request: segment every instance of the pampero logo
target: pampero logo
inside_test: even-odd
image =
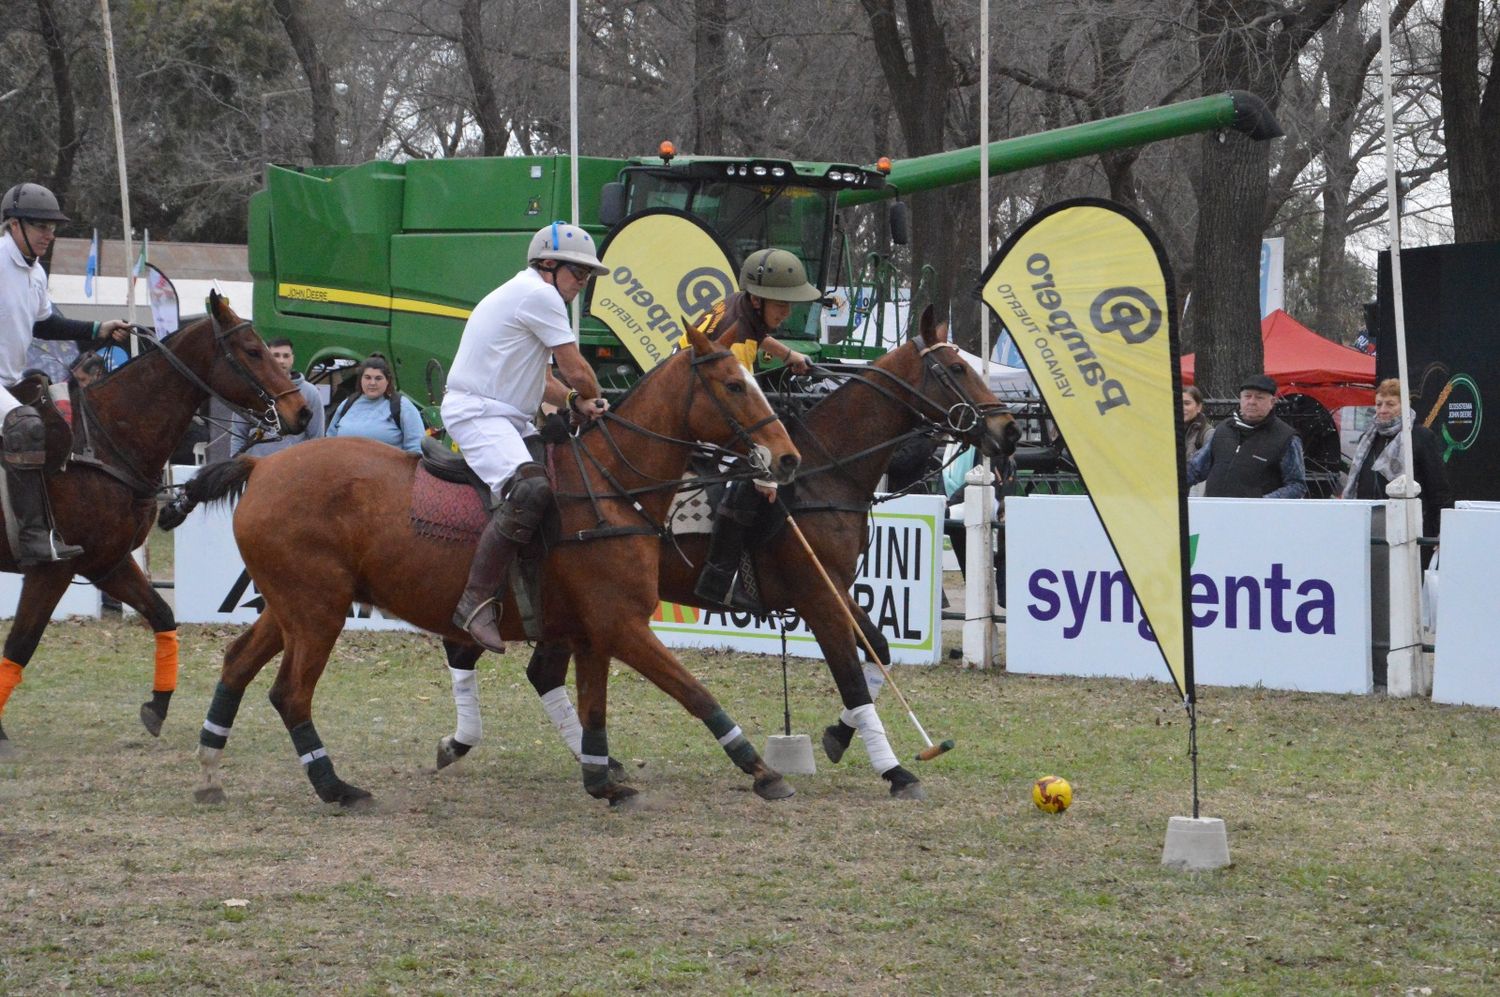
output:
[[[1191,574],[1192,625],[1196,630],[1217,626],[1227,630],[1272,631],[1285,634],[1334,635],[1337,629],[1336,595],[1331,582],[1319,578],[1295,579],[1287,574],[1285,563],[1272,562],[1265,575],[1228,575],[1218,578],[1202,573]],[[1077,639],[1089,626],[1119,623],[1134,626],[1139,637],[1154,642],[1154,637],[1123,570],[1091,570],[1083,572],[1038,568],[1028,577],[1026,611],[1039,622],[1060,621],[1064,640]]]
[[[1100,333],[1118,333],[1127,344],[1136,345],[1146,342],[1161,328],[1163,315],[1162,309],[1155,299],[1140,288],[1127,286],[1107,289],[1095,298],[1090,309],[1090,320]]]

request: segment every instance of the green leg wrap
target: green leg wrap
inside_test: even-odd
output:
[[[592,795],[596,795],[609,786],[609,774],[608,769],[609,755],[605,730],[584,729],[582,733],[581,746],[581,758],[584,788]]]
[[[219,682],[216,687],[204,724],[200,731],[200,745],[213,749],[223,749],[227,743],[227,739],[237,714],[243,693],[235,692]]]
[[[310,781],[321,799],[331,800],[330,792],[335,794],[340,782],[313,723],[309,720],[293,728],[290,732],[296,751]]]
[[[758,753],[744,736],[740,729],[725,712],[722,708],[718,708],[703,721],[733,762],[745,772],[751,773],[760,759]]]

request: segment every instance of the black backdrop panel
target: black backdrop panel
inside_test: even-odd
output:
[[[1442,442],[1451,484],[1457,499],[1500,500],[1500,243],[1494,242],[1436,246],[1401,251],[1408,366],[1418,422],[1429,425]],[[1378,281],[1378,339],[1377,376],[1381,379],[1398,376],[1389,252],[1380,254]]]

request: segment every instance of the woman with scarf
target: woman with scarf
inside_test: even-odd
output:
[[[1361,437],[1352,460],[1348,479],[1342,492],[1342,498],[1385,500],[1387,483],[1404,474],[1414,463],[1416,481],[1420,486],[1423,511],[1423,536],[1438,537],[1441,509],[1453,506],[1453,498],[1436,434],[1422,425],[1411,425],[1411,444],[1416,459],[1409,463],[1402,452],[1400,430],[1403,422],[1412,423],[1410,410],[1403,411],[1400,382],[1392,377],[1381,382],[1376,389],[1375,420]],[[1424,551],[1424,564],[1429,556],[1429,549]]]

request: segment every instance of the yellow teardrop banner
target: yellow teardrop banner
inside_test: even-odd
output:
[[[1056,204],[1037,213],[1009,238],[985,270],[981,296],[1008,330],[1027,365],[1081,475],[1100,520],[1146,616],[1171,675],[1186,701],[1195,700],[1189,608],[1186,491],[1184,487],[1178,340],[1170,270],[1156,235],[1130,210],[1103,200],[1081,199]]]
[[[730,256],[716,235],[696,217],[671,209],[648,209],[627,219],[615,230],[604,245],[600,260],[612,269],[594,280],[588,312],[603,321],[616,335],[643,370],[649,370],[669,356],[685,333],[679,321],[684,316],[695,322],[723,298],[737,290]]]

